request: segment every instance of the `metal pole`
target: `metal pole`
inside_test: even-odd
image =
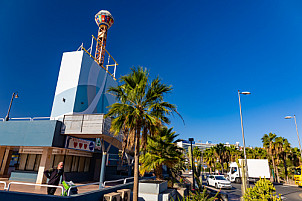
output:
[[[194,177],[195,173],[194,167],[193,154],[192,141],[190,141],[191,145],[191,154],[192,166],[193,180],[193,189],[195,189],[195,175]]]
[[[5,118],[5,121],[9,121],[9,114],[11,109],[12,103],[15,95],[15,91],[12,95],[12,96],[9,107],[7,114]]]
[[[296,120],[295,114],[294,117],[296,128],[297,135],[298,139],[299,145],[301,156],[301,161],[302,159],[302,153],[300,141],[298,130]]]
[[[101,170],[100,176],[100,180],[99,189],[102,189],[103,187],[105,172],[106,167],[105,164],[107,152],[104,151],[102,155]]]
[[[240,91],[238,90],[239,105],[240,109],[241,126],[242,133],[243,143],[244,151],[245,167],[245,176],[247,181],[246,182],[246,188],[250,187],[249,186],[249,182],[247,168],[247,159],[246,155],[245,142],[244,132],[243,123],[242,115],[241,104],[240,95]]]

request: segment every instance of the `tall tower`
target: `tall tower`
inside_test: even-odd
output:
[[[95,20],[97,24],[99,27],[97,39],[97,43],[96,47],[95,56],[96,60],[98,61],[100,65],[103,65],[104,61],[105,51],[106,44],[107,34],[108,29],[111,27],[114,22],[114,20],[110,12],[105,10],[100,10],[95,16]]]
[[[104,59],[106,51],[105,47],[106,47],[107,32],[114,22],[112,15],[107,10],[102,10],[95,15],[95,20],[99,27],[95,54],[95,58],[91,55],[93,44],[92,42],[89,53],[82,45],[80,51],[69,52],[65,52],[62,58],[58,80],[51,115],[52,118],[60,118],[67,114],[83,114],[108,113],[108,106],[115,102],[115,97],[111,94],[106,93],[110,87],[116,87],[117,83],[115,78],[115,74],[117,63],[108,52],[108,64],[104,66]],[[109,67],[114,67],[113,73],[109,73]],[[109,62],[111,58],[111,65]]]

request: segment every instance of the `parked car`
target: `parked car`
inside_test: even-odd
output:
[[[232,187],[231,182],[226,179],[223,175],[209,175],[207,178],[207,185],[209,186],[213,186],[218,189],[219,188],[226,188],[231,189]]]

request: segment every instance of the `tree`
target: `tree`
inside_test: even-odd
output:
[[[149,83],[149,74],[147,70],[140,67],[136,68],[132,68],[130,74],[120,77],[120,85],[116,87],[112,87],[107,91],[116,96],[117,102],[109,106],[109,111],[106,117],[113,117],[111,125],[111,130],[116,134],[123,132],[124,134],[124,141],[125,143],[123,149],[125,149],[129,146],[131,147],[134,143],[134,158],[135,162],[134,167],[134,176],[133,197],[134,201],[137,201],[138,197],[139,160],[140,148],[140,142],[141,140],[142,147],[145,148],[148,135],[152,135],[152,129],[158,125],[164,123],[168,123],[170,122],[167,116],[173,112],[177,113],[176,106],[164,101],[164,95],[172,90],[171,86],[163,85],[158,77]]]
[[[289,156],[288,157],[290,160],[291,164],[295,167],[299,166],[300,162],[299,156],[300,158],[300,152],[298,148],[296,147],[293,148],[290,148]]]
[[[254,148],[256,159],[266,159],[267,157],[267,152],[264,148],[256,147]]]
[[[167,168],[171,169],[175,165],[179,163],[185,159],[181,157],[184,149],[177,147],[175,139],[178,135],[172,131],[173,128],[168,129],[167,127],[161,127],[156,135],[152,136],[148,136],[146,152],[140,156],[141,165],[140,168],[140,172],[142,175],[146,172],[155,171],[156,179],[160,180],[163,179],[162,174],[162,165],[166,165]]]
[[[229,150],[229,155],[230,159],[228,159],[232,162],[236,162],[236,160],[243,157],[243,152],[239,150],[238,149],[235,145],[229,145],[231,146],[226,148]]]
[[[215,152],[214,147],[210,147],[212,148],[207,148],[205,151],[204,155],[204,159],[208,165],[210,169],[210,173],[212,173],[212,167],[214,167],[214,171],[215,171],[215,167],[216,159],[214,156],[215,156]]]
[[[214,147],[215,152],[218,159],[221,165],[222,174],[224,172],[223,163],[226,162],[226,158],[227,154],[226,152],[227,150],[225,146],[223,145],[225,144],[220,143],[215,146]]]
[[[194,147],[193,149],[193,153],[194,161],[197,160],[197,161],[201,161],[202,156],[202,152],[198,147]]]
[[[281,159],[283,163],[284,167],[284,172],[285,178],[288,182],[288,176],[286,160],[290,150],[290,144],[287,139],[286,139],[282,137],[277,137],[276,136],[275,141],[276,155],[278,156],[276,162],[277,160],[277,165],[279,165],[281,161],[279,160]]]
[[[266,148],[268,154],[271,158],[272,163],[274,171],[276,174],[277,178],[279,177],[278,175],[278,171],[275,164],[275,160],[274,157],[275,153],[274,140],[276,137],[276,135],[272,133],[268,133],[270,134],[265,134],[261,139],[263,143],[263,147]]]

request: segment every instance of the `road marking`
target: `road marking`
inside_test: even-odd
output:
[[[288,186],[281,186],[285,188],[290,187]]]
[[[300,195],[299,193],[299,197],[302,198],[302,192]]]

